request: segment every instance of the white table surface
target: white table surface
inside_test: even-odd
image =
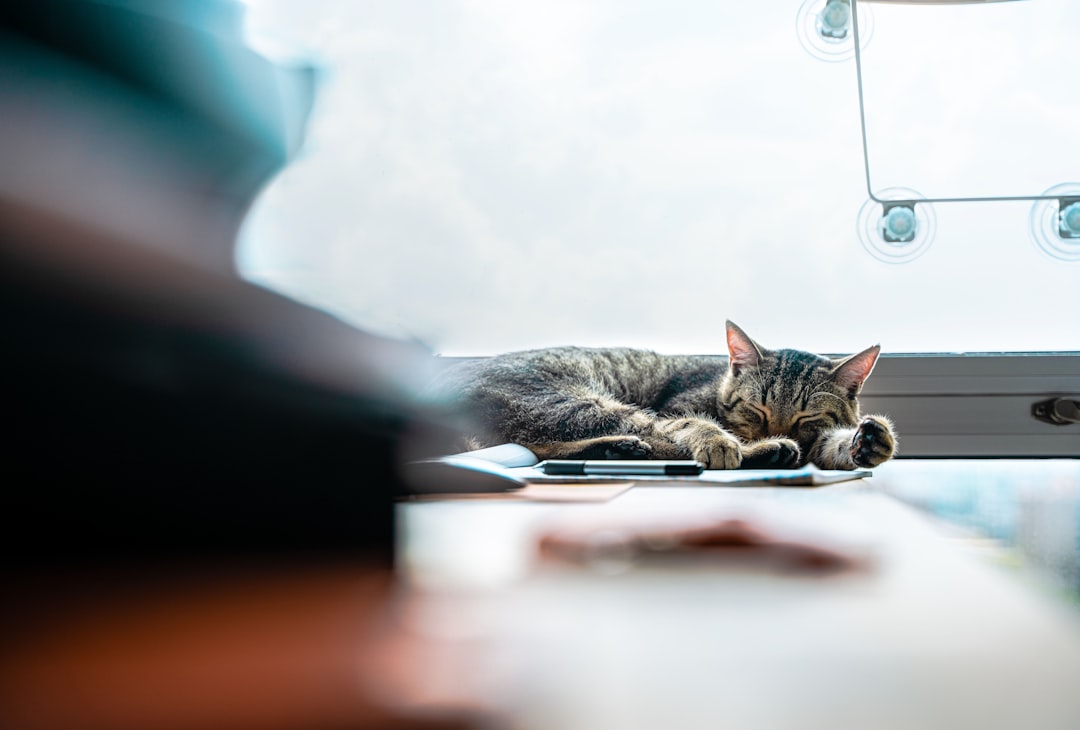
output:
[[[400,505],[402,571],[419,597],[403,620],[443,658],[424,668],[429,698],[479,702],[503,714],[513,727],[560,730],[659,728],[878,728],[1080,728],[1080,611],[965,547],[918,510],[891,495],[931,495],[1000,477],[1075,495],[1080,488],[1080,462],[895,462],[880,467],[871,479],[812,489],[638,486],[607,503],[436,502]],[[863,556],[873,564],[869,571],[824,576],[791,575],[725,560],[637,565],[600,563],[593,568],[542,565],[535,553],[537,537],[547,526],[572,520],[691,515],[741,518]]]

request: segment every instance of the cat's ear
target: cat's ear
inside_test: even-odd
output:
[[[833,371],[833,380],[841,387],[847,390],[851,396],[856,396],[874,368],[880,352],[880,345],[875,345],[867,349],[843,359],[836,366]]]
[[[732,373],[736,375],[745,368],[758,366],[761,359],[761,348],[740,328],[728,319],[726,323],[726,334],[730,360],[730,366]]]

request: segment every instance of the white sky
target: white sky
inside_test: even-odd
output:
[[[253,33],[298,48],[323,67],[320,93],[302,155],[263,193],[248,222],[238,259],[245,275],[377,332],[420,339],[444,354],[477,354],[558,344],[643,346],[667,352],[724,352],[723,321],[730,317],[766,346],[848,353],[880,341],[886,352],[1080,350],[1080,263],[1057,262],[1035,248],[1028,230],[1031,203],[935,204],[936,236],[924,255],[906,264],[883,264],[863,250],[855,222],[866,199],[854,60],[826,64],[800,46],[794,22],[801,0],[733,4],[716,0],[548,0],[259,1],[251,3]],[[903,186],[928,196],[1035,195],[1058,183],[1080,182],[1080,99],[1075,92],[1080,5],[1073,0],[1043,0],[946,9],[873,5],[874,30],[863,59],[874,190]]]

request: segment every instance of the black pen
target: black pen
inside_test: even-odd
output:
[[[535,466],[546,475],[587,475],[630,476],[634,475],[649,476],[691,476],[700,475],[705,468],[702,463],[692,460],[545,460]]]

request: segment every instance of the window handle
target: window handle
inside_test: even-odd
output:
[[[1041,421],[1057,425],[1063,425],[1073,423],[1080,423],[1080,401],[1062,397],[1058,397],[1032,404],[1032,416]]]

